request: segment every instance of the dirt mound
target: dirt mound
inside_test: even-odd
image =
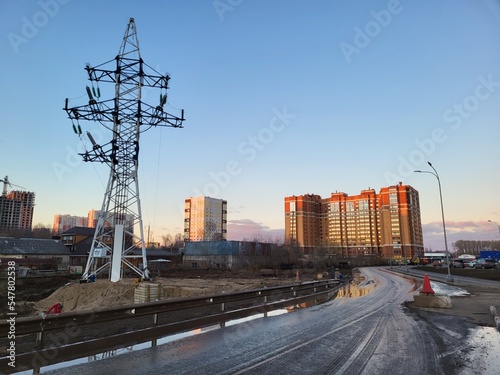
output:
[[[91,309],[99,307],[107,307],[133,303],[134,291],[135,286],[133,281],[126,280],[114,283],[107,280],[97,280],[96,282],[83,284],[73,283],[63,286],[57,290],[48,297],[36,303],[34,308],[38,311],[46,311],[56,303],[63,303],[63,312],[78,310]]]
[[[63,303],[63,312],[92,309],[100,307],[111,307],[134,303],[134,291],[137,285],[133,279],[125,279],[115,283],[105,280],[97,280],[97,282],[81,284],[74,282],[58,289],[48,297],[36,303],[34,307],[37,313],[41,311],[46,311],[56,303]],[[186,279],[158,278],[156,281],[163,290],[163,300],[222,294],[246,290],[259,289],[264,287],[293,284],[293,280],[273,279],[214,279],[192,278]]]

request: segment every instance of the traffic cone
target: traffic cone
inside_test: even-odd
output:
[[[420,294],[427,294],[427,295],[431,294],[431,295],[435,294],[435,293],[432,288],[430,282],[430,280],[427,274],[424,274],[423,283],[422,289],[420,290]]]

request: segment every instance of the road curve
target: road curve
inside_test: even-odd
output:
[[[333,300],[317,306],[282,315],[256,319],[221,329],[215,329],[166,344],[97,361],[57,370],[46,372],[51,375],[93,373],[105,375],[122,373],[147,375],[168,374],[341,374],[401,374],[410,375],[433,374],[453,374],[455,350],[466,332],[462,323],[452,324],[419,320],[402,304],[406,301],[413,300],[414,286],[410,281],[386,270],[374,267],[361,269],[365,279],[358,287],[352,286]]]

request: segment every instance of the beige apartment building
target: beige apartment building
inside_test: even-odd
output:
[[[87,227],[87,217],[82,217],[65,214],[64,215],[58,214],[54,215],[53,224],[52,230],[53,234],[60,234],[74,227]]]
[[[344,257],[363,256],[379,256],[387,258],[402,258],[409,259],[418,254],[423,256],[423,241],[419,199],[418,191],[408,185],[401,184],[382,188],[378,194],[374,189],[362,190],[359,195],[350,196],[342,192],[335,192],[328,198],[322,198],[318,195],[311,194],[285,197],[285,241],[289,244],[300,247],[305,254],[312,253],[321,248],[328,252],[337,254]]]
[[[198,197],[193,197],[185,199],[184,228],[184,237],[185,241],[214,241],[227,240],[227,201],[203,196]]]

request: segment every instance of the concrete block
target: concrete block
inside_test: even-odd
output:
[[[419,307],[436,308],[452,308],[451,299],[449,296],[443,295],[427,295],[421,294],[419,295],[414,295],[414,300],[415,306]]]
[[[500,331],[500,317],[495,306],[490,306],[490,311],[494,319],[495,323],[495,325],[498,331]]]

